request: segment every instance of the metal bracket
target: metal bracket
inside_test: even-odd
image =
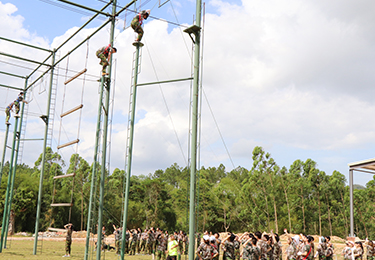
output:
[[[194,38],[193,40],[192,34],[196,35],[195,36],[195,39],[199,33],[200,33],[201,27],[197,26],[198,25],[194,25],[192,26],[191,26],[184,30],[184,31],[186,34],[187,32],[195,45],[195,40]]]
[[[45,115],[43,115],[39,117],[46,123],[44,124],[48,124],[48,117]]]

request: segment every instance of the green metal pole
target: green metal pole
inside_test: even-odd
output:
[[[123,223],[122,241],[121,250],[121,260],[125,259],[124,258],[125,252],[125,238],[127,226],[128,209],[129,201],[130,179],[131,174],[132,158],[133,142],[134,132],[135,114],[137,87],[138,76],[139,56],[139,51],[142,44],[138,43],[136,46],[136,55],[134,73],[134,79],[132,89],[133,87],[132,105],[131,109],[130,124],[129,134],[128,153],[126,175],[126,179],[125,198],[124,202]]]
[[[4,242],[4,238],[5,234],[7,231],[7,218],[9,203],[9,199],[11,187],[11,184],[13,180],[12,169],[14,158],[15,147],[17,131],[18,118],[15,118],[14,134],[13,138],[12,151],[11,155],[9,172],[8,177],[8,181],[4,206],[1,235],[0,246],[0,252],[2,252],[2,250]]]
[[[12,203],[14,190],[14,186],[16,174],[17,164],[18,154],[19,150],[21,133],[22,125],[24,110],[25,103],[22,102],[21,114],[20,118],[20,122],[18,125],[18,130],[16,134],[16,139],[17,137],[16,143],[16,147],[14,161],[12,169],[13,173],[11,174],[13,175],[11,184],[10,195],[8,210],[7,214],[6,227],[5,227],[7,231],[9,230],[9,224],[10,214]],[[5,248],[6,248],[7,238],[8,233],[9,232],[5,232],[4,247]],[[27,78],[25,81],[25,88],[27,85]],[[26,93],[24,93],[24,99],[26,99]],[[16,118],[16,121],[18,121],[18,118]]]
[[[104,111],[103,120],[103,127],[102,150],[102,163],[101,167],[100,190],[99,207],[98,218],[97,241],[97,260],[100,260],[101,256],[101,251],[99,248],[102,242],[102,235],[101,237],[102,232],[103,220],[104,196],[106,168],[107,141],[108,119],[109,108],[110,94],[110,84],[112,64],[113,59],[111,54],[111,58],[109,62],[108,71],[109,74],[105,89],[106,91]],[[113,18],[111,22],[110,44],[113,46],[114,39],[115,21],[116,8],[117,0],[114,0],[113,3],[112,12]],[[102,75],[102,84],[104,80]]]
[[[0,184],[1,186],[1,182],[3,170],[6,152],[7,143],[9,128],[10,125],[8,123],[6,126],[5,138],[4,141],[4,145],[2,157],[2,161],[0,167]]]
[[[90,195],[90,199],[88,211],[87,228],[86,226],[87,233],[86,238],[86,242],[84,260],[88,260],[89,254],[89,244],[91,228],[92,223],[91,222],[92,215],[93,197],[97,195],[95,194],[94,193],[94,187],[96,183],[97,164],[98,160],[98,148],[100,136],[101,122],[102,101],[103,97],[104,85],[104,77],[102,77],[101,84],[101,88],[99,100],[98,111],[97,125],[96,132],[96,136],[94,152],[94,158],[92,174],[91,179]]]
[[[46,148],[47,144],[48,134],[48,129],[50,112],[51,100],[53,81],[55,61],[55,49],[52,58],[52,63],[51,67],[52,67],[51,71],[49,87],[49,92],[47,105],[47,109],[46,113],[47,119],[45,126],[44,138],[43,149],[40,177],[38,196],[37,209],[36,215],[35,230],[34,246],[33,250],[33,254],[36,255],[37,253],[38,234],[39,228],[39,221],[41,208],[42,198],[43,186],[43,182],[45,167]]]
[[[189,231],[189,260],[194,260],[195,254],[195,208],[196,186],[196,180],[197,148],[197,139],[198,105],[199,74],[200,60],[200,30],[195,35],[195,42],[194,65],[194,72],[192,104],[192,126],[191,149],[191,157],[190,180],[190,198]],[[199,28],[201,25],[201,9],[202,5],[201,0],[196,0],[196,24]]]

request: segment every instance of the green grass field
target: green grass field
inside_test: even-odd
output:
[[[34,240],[17,240],[13,241],[7,241],[7,248],[3,250],[0,254],[0,259],[3,260],[33,259],[43,260],[58,259],[84,259],[85,242],[81,241],[75,242],[73,239],[72,248],[72,253],[70,258],[65,258],[61,257],[65,254],[65,241],[43,241],[42,252],[41,254],[38,250],[38,255],[33,255],[33,250]],[[101,259],[106,260],[116,260],[120,258],[112,250],[111,252],[105,251],[102,255]],[[140,255],[130,256],[126,255],[125,258],[135,260],[151,260],[153,256],[147,255]],[[91,252],[95,255],[89,259],[96,259],[96,252]],[[185,260],[185,256],[181,258]]]

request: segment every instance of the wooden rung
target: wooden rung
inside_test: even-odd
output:
[[[50,205],[52,207],[72,207],[73,205],[73,203],[55,203]]]
[[[72,81],[77,78],[81,75],[85,73],[87,71],[86,67],[85,69],[80,72],[79,72],[74,76],[66,81],[64,84],[66,85]]]
[[[53,179],[57,179],[70,177],[74,177],[75,175],[75,173],[71,173],[73,174],[58,175],[53,177]]]
[[[75,140],[70,142],[57,146],[57,149],[60,149],[65,147],[68,146],[75,144],[79,142],[79,139],[77,139]]]
[[[54,228],[50,227],[48,229],[49,231],[58,232],[67,232],[67,229]]]
[[[83,104],[80,105],[72,109],[67,111],[60,115],[61,118],[74,112],[82,108],[83,106]]]

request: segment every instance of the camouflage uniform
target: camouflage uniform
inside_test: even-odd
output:
[[[233,241],[234,247],[234,259],[236,260],[240,260],[240,242],[238,240],[234,240],[236,241]]]
[[[303,259],[306,258],[308,260],[312,260],[313,258],[313,252],[312,248],[310,244],[306,244],[305,246],[304,244],[303,251],[304,253],[305,251],[308,255],[306,256],[308,257],[304,256]]]
[[[197,247],[196,253],[199,253],[202,259],[205,260],[211,260],[213,255],[214,255],[218,252],[217,251],[214,247],[209,244],[203,243],[202,242],[198,248]]]
[[[14,103],[13,101],[12,103],[7,106],[5,111],[6,115],[6,123],[8,123],[10,118],[10,111],[12,110]]]
[[[72,230],[70,228],[67,230],[66,241],[65,246],[65,250],[68,255],[70,255],[71,251],[72,237]]]
[[[325,256],[326,256],[326,260],[332,260],[333,258],[333,252],[334,254],[333,247],[330,245],[328,245]]]
[[[344,256],[344,259],[349,260],[350,258],[350,260],[352,259],[351,254],[352,256],[352,251],[350,247],[345,247],[342,252]]]
[[[273,259],[276,260],[281,260],[282,258],[282,246],[280,242],[276,242],[273,246],[272,250],[273,252]]]
[[[258,260],[260,256],[260,248],[257,246],[252,246],[252,247],[249,253],[249,258],[247,259],[252,260]]]
[[[243,254],[242,256],[244,260],[246,259],[250,259],[250,251],[251,251],[253,246],[252,246],[250,241],[245,245],[243,245]],[[242,244],[244,244],[247,242],[244,240],[243,239]]]
[[[353,252],[353,253],[358,256],[355,256],[355,258],[357,260],[362,260],[363,252],[362,248],[360,246],[359,248],[355,248]]]
[[[224,253],[225,259],[230,260],[234,260],[235,258],[235,246],[233,242],[225,241],[224,244],[224,249],[225,247]]]
[[[370,245],[367,245],[366,247],[367,251],[366,256],[367,260],[375,260],[375,256],[374,258],[375,252],[375,247]]]
[[[116,230],[115,231],[115,240],[116,254],[119,254],[120,252],[120,246],[121,248],[120,244],[122,237],[122,231],[118,229]]]
[[[261,254],[261,258],[259,259],[263,260],[267,260],[267,242],[261,239],[257,241],[257,245],[260,249]]]
[[[131,26],[136,33],[138,33],[137,41],[140,42],[143,36],[144,32],[142,28],[143,19],[142,14],[141,12],[134,17],[131,23]]]
[[[110,51],[111,53],[113,49],[109,44],[109,46],[100,48],[96,53],[96,56],[101,60],[99,64],[103,66],[102,69],[102,73],[106,73],[106,68],[109,64],[107,60]]]
[[[132,235],[132,239],[130,249],[130,255],[135,255],[136,251],[136,247],[138,240],[138,234],[135,232],[133,232]]]
[[[146,232],[145,231],[141,233],[141,237],[140,246],[139,252],[144,251],[145,253],[146,249],[147,237],[148,236]]]
[[[217,238],[215,241],[215,244],[218,252],[218,256],[212,259],[215,260],[219,260],[220,250],[221,239]]]
[[[267,254],[266,252],[267,258],[269,260],[273,260],[273,246],[267,243],[266,244],[267,248],[266,250]]]
[[[184,238],[183,234],[179,233],[177,236],[178,246],[178,250],[179,254],[182,254],[183,250],[183,242]]]
[[[165,253],[165,252],[167,249],[167,245],[168,241],[166,237],[164,235],[160,235],[157,239],[157,245],[156,252],[157,250],[156,256],[157,254],[157,260],[164,260],[166,256]]]
[[[129,253],[129,241],[130,235],[128,231],[126,231],[125,236],[125,254],[128,253]]]
[[[319,260],[325,260],[326,258],[326,256],[327,244],[324,242],[320,243],[319,244],[317,250],[317,251],[319,255]]]
[[[286,260],[295,260],[297,257],[297,249],[295,243],[292,241],[288,247],[287,246],[286,253]]]

